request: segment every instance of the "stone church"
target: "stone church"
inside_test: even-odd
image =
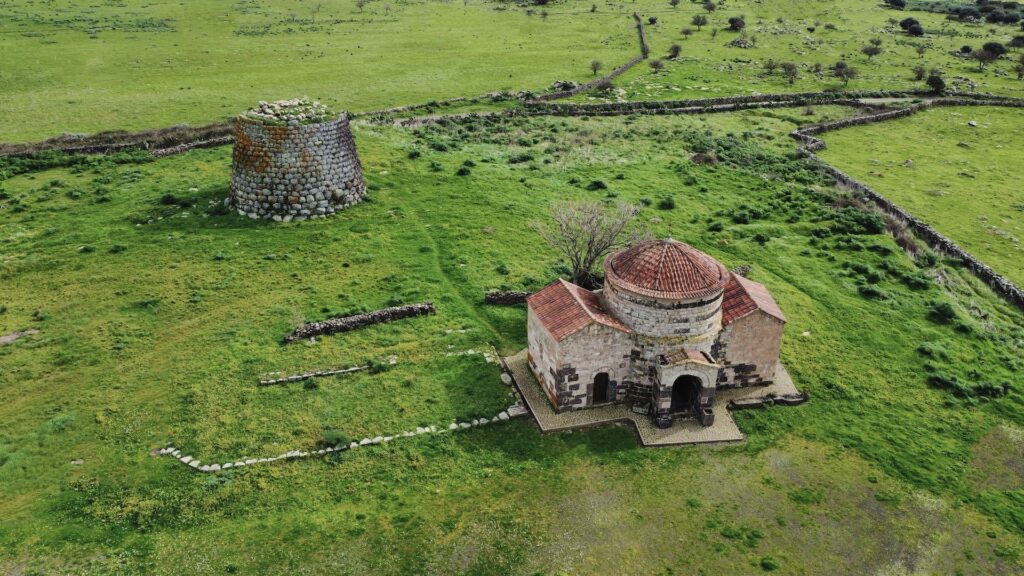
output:
[[[528,358],[530,367],[557,411],[582,409],[613,402],[628,402],[636,411],[650,413],[659,427],[669,427],[674,417],[695,417],[706,426],[713,423],[712,403],[719,388],[770,384],[775,376],[785,319],[766,287],[731,272],[711,257],[682,242],[668,239],[646,241],[607,256],[604,266],[605,278],[603,289],[591,291],[560,279],[528,298]]]

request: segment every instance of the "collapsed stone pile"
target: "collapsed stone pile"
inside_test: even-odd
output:
[[[260,101],[257,106],[249,110],[243,114],[246,118],[269,125],[288,125],[292,123],[307,124],[327,122],[331,119],[330,114],[326,106],[316,101],[311,101],[307,97],[273,102]]]
[[[324,106],[304,100],[290,100],[264,104],[237,117],[234,123],[234,145],[230,196],[227,203],[241,214],[254,218],[271,218],[277,221],[301,220],[326,216],[361,201],[365,193],[365,184],[359,159],[347,117],[343,114],[330,121]]]

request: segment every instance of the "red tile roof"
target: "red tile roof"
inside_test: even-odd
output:
[[[643,242],[609,256],[605,263],[606,281],[631,292],[656,298],[682,300],[704,298],[719,294],[725,287],[729,273],[725,267],[713,258],[688,245],[671,239]]]
[[[596,294],[564,280],[560,279],[526,298],[528,306],[556,341],[560,341],[594,322],[599,323],[624,332],[631,332],[628,328],[604,311]]]
[[[725,289],[722,307],[722,322],[723,326],[747,315],[756,310],[760,310],[773,317],[785,322],[785,317],[765,286],[747,279],[739,275],[730,273],[730,277]]]

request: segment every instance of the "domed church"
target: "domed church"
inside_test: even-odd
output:
[[[557,412],[587,408],[614,402],[629,402],[635,411],[652,415],[658,427],[670,427],[674,418],[695,418],[707,427],[715,421],[712,407],[717,388],[769,385],[775,376],[785,319],[766,287],[731,272],[711,256],[672,238],[642,242],[607,256],[604,266],[605,278],[603,289],[591,291],[561,279],[528,297],[528,363]]]

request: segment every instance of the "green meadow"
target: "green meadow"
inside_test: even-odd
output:
[[[1021,186],[1021,154],[1024,144],[1020,129],[1024,116],[1020,108],[931,108],[909,118],[884,123],[850,128],[826,134],[824,138],[828,147],[820,156],[930,224],[1018,285],[1024,284],[1024,245],[1024,190]]]
[[[684,1],[674,8],[666,1],[608,2],[560,1],[541,6],[482,0],[455,2],[367,2],[360,8],[351,0],[306,0],[164,3],[119,0],[90,5],[64,0],[41,3],[24,0],[4,0],[0,5],[0,48],[5,57],[0,72],[0,141],[33,141],[63,133],[149,129],[184,123],[196,125],[228,119],[254,102],[306,95],[343,109],[359,112],[503,90],[541,92],[557,80],[585,81],[594,77],[589,63],[599,60],[602,74],[640,53],[632,12],[658,20],[646,26],[652,57],[666,65],[657,75],[643,62],[615,82],[619,92],[577,98],[687,98],[840,88],[843,84],[828,74],[828,67],[843,58],[860,72],[847,88],[864,90],[925,88],[913,75],[914,66],[942,69],[952,89],[1024,96],[1024,84],[1014,76],[1012,53],[979,71],[976,63],[955,53],[965,44],[977,48],[989,40],[1007,44],[1020,30],[1015,26],[948,22],[941,14],[888,10],[873,0],[730,0],[709,14],[697,3]],[[908,15],[920,19],[927,33],[921,38],[908,37],[895,23]],[[779,69],[769,73],[763,66],[769,60],[798,64],[798,77],[790,84]],[[882,41],[880,54],[870,58],[859,51],[874,37]],[[727,30],[729,17],[744,16],[746,27],[741,33]],[[689,21],[704,13],[710,22],[698,30]],[[673,44],[680,45],[680,55],[672,61],[664,58]],[[729,46],[740,37],[752,42],[750,49]]]
[[[88,157],[44,154],[28,159],[0,158],[0,336],[32,331],[0,349],[0,574],[889,574],[1024,575],[1024,315],[959,264],[918,245],[910,256],[886,231],[885,219],[795,154],[792,129],[859,113],[843,106],[818,106],[694,116],[472,118],[411,129],[352,122],[368,188],[367,200],[329,219],[282,223],[249,220],[226,210],[232,148],[200,149],[156,160],[140,151]],[[826,67],[843,58],[859,70],[850,90],[922,88],[911,68],[941,68],[951,89],[1024,96],[1009,55],[985,67],[955,54],[961,46],[1010,41],[1020,27],[949,22],[940,14],[889,10],[876,0],[726,0],[695,30],[700,3],[554,1],[540,6],[496,1],[209,0],[181,3],[0,0],[0,141],[32,141],[60,134],[222,122],[259,101],[305,95],[356,113],[501,90],[543,92],[556,80],[585,81],[639,53],[632,12],[642,14],[659,73],[644,62],[615,81],[615,91],[578,95],[574,101],[687,98],[842,88]],[[486,290],[537,290],[568,270],[533,228],[562,199],[636,204],[642,229],[692,244],[769,287],[788,319],[781,357],[808,404],[734,413],[746,443],[643,450],[622,426],[544,435],[527,418],[442,435],[424,435],[328,456],[203,474],[152,452],[171,443],[207,463],[262,457],[496,414],[515,400],[490,357],[526,347],[526,309],[484,305]],[[930,109],[905,119],[828,133],[822,157],[922,218],[1017,283],[1021,283],[1020,111],[979,107]],[[302,322],[424,301],[433,301],[438,313],[284,346],[280,339]],[[260,379],[371,364],[367,372],[261,387]],[[519,105],[506,100],[435,107],[431,113],[495,110]],[[926,36],[911,39],[894,23],[910,15],[922,21]],[[764,68],[767,59],[798,64],[795,82]],[[726,30],[728,17],[745,16],[744,32]],[[882,52],[870,58],[860,51],[876,37]],[[695,164],[696,152],[718,162]],[[679,43],[678,59],[663,59]]]
[[[880,219],[853,206],[808,164],[792,159],[786,133],[798,125],[849,112],[823,106],[807,117],[803,110],[750,111],[704,118],[518,119],[406,130],[357,124],[356,135],[370,189],[368,201],[332,219],[280,225],[242,219],[219,208],[230,170],[228,146],[143,163],[133,156],[53,160],[62,166],[14,176],[3,182],[0,334],[31,327],[40,332],[0,349],[0,540],[6,572],[117,573],[701,573],[926,573],[1003,574],[1024,572],[1021,505],[1024,405],[1020,377],[1024,330],[1021,313],[992,294],[967,271],[940,258],[909,259],[881,229]],[[467,351],[515,352],[525,346],[525,311],[482,304],[487,288],[538,288],[562,272],[558,258],[529,227],[558,199],[638,202],[641,222],[654,235],[682,238],[731,265],[752,264],[752,278],[768,285],[789,317],[782,360],[812,400],[803,407],[736,413],[748,443],[722,448],[638,449],[628,428],[613,428],[543,436],[526,420],[446,435],[418,437],[332,457],[205,475],[148,452],[170,441],[207,462],[313,447],[331,430],[355,438],[494,413],[511,401],[494,365]],[[279,339],[298,322],[396,303],[433,300],[439,313],[285,347]],[[394,354],[398,363],[384,371],[275,387],[256,386],[261,375],[382,361]],[[690,154],[714,149],[722,164],[694,166]]]

